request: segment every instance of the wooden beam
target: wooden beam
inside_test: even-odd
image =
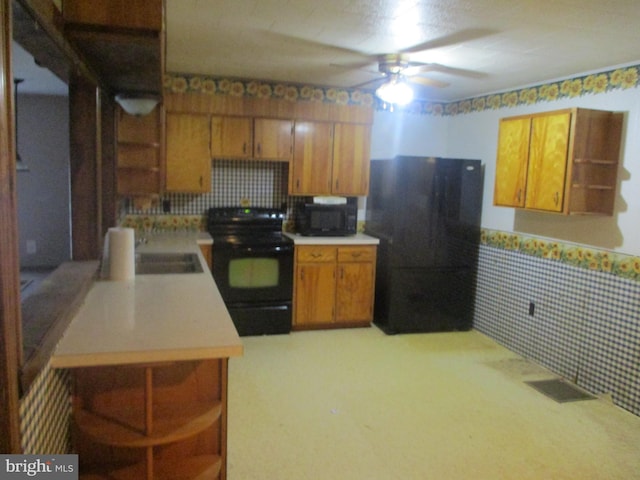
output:
[[[17,222],[16,172],[15,153],[15,138],[13,86],[13,74],[11,66],[12,19],[11,10],[11,0],[0,0],[0,19],[2,26],[0,37],[0,269],[0,453],[21,453],[19,410],[19,393],[18,380],[21,351],[21,317],[19,279],[19,264]]]
[[[76,261],[95,260],[100,258],[102,229],[101,222],[102,215],[100,194],[101,190],[101,177],[99,169],[101,164],[101,153],[99,93],[98,87],[91,81],[81,76],[73,76],[69,85],[70,111],[70,159],[72,219],[72,259]]]

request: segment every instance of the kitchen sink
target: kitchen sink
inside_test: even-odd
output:
[[[197,253],[166,253],[137,253],[135,267],[136,274],[169,274],[192,273],[201,273],[203,270]]]

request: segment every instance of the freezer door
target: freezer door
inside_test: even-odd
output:
[[[374,317],[374,323],[388,334],[402,333],[435,332],[467,330],[471,328],[473,316],[475,274],[473,269],[465,268],[423,269],[396,269],[391,270],[388,278],[380,279],[380,283],[376,285],[376,295]]]

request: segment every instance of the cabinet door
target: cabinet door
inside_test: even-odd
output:
[[[252,148],[252,119],[247,117],[217,117],[215,116],[211,118],[211,153],[213,158],[251,158],[253,153]]]
[[[500,120],[494,194],[494,205],[499,206],[524,207],[525,203],[527,168],[529,160],[529,150],[531,123],[531,117],[518,117]]]
[[[330,324],[334,322],[335,289],[335,275],[336,267],[335,263],[307,263],[296,265],[296,287],[294,324],[300,326]]]
[[[338,266],[336,284],[336,323],[369,322],[373,320],[373,305],[375,282],[376,246],[341,246],[338,250]]]
[[[273,160],[290,161],[293,151],[293,122],[289,120],[258,118],[254,120],[254,157],[258,159]]]
[[[565,186],[571,118],[571,112],[561,112],[552,114],[536,116],[532,119],[531,137],[529,153],[529,164],[527,178],[526,208],[556,212],[562,212],[565,192]]]
[[[336,299],[336,322],[345,322],[368,321],[372,321],[372,316],[374,284],[374,264],[369,262],[359,262],[355,263],[340,263],[338,266],[336,285],[337,298]]]
[[[290,174],[289,190],[291,195],[325,195],[331,193],[332,144],[333,138],[333,124],[317,122],[296,122],[294,132],[294,151]]]
[[[196,193],[209,192],[211,188],[211,157],[209,149],[209,115],[196,114],[167,113],[166,118],[166,190],[170,192],[191,192]]]
[[[368,195],[369,179],[370,147],[370,127],[366,125],[337,123],[334,127],[332,182],[332,193],[337,195],[354,196],[364,196]]]

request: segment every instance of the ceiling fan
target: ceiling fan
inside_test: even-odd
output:
[[[377,78],[353,86],[354,89],[369,86],[376,89],[376,95],[387,103],[408,104],[413,98],[413,91],[409,84],[416,84],[429,87],[442,88],[449,86],[447,82],[423,76],[420,74],[432,71],[471,78],[481,78],[485,76],[483,73],[465,69],[450,67],[436,63],[428,63],[411,60],[411,55],[488,35],[494,32],[484,29],[466,29],[444,37],[429,41],[392,53],[373,55],[368,57],[376,60],[378,64]],[[371,64],[371,62],[353,67],[361,68]]]
[[[405,105],[409,103],[413,100],[414,92],[408,84],[413,83],[419,84],[431,87],[444,88],[450,83],[430,78],[418,76],[419,72],[437,69],[435,65],[410,61],[410,56],[406,53],[397,53],[395,54],[388,54],[379,56],[378,65],[378,69],[382,76],[354,86],[354,88],[360,88],[370,84],[379,84],[376,90],[376,95],[385,102],[392,104]]]

